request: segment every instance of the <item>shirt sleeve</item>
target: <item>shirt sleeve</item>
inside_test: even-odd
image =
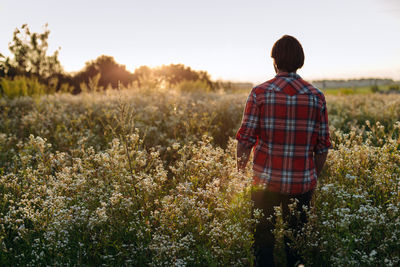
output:
[[[324,96],[322,98],[322,106],[320,116],[320,124],[317,141],[317,144],[314,150],[315,153],[320,154],[327,152],[332,146],[330,141],[330,137],[328,121],[328,114],[326,106],[326,102]]]
[[[244,147],[249,148],[253,147],[257,141],[257,137],[259,130],[259,118],[260,120],[259,108],[257,104],[255,90],[253,89],[249,95],[247,99],[246,104],[243,115],[241,126],[236,134],[236,138]]]

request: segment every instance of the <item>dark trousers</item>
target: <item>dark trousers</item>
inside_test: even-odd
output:
[[[283,218],[288,224],[291,229],[298,229],[306,222],[307,218],[305,213],[302,208],[303,205],[309,207],[313,192],[313,190],[300,195],[287,195],[269,191],[268,189],[256,189],[252,191],[251,197],[254,202],[254,208],[262,209],[264,215],[256,226],[256,229],[254,237],[255,241],[253,246],[255,257],[255,266],[274,266],[274,260],[273,255],[275,240],[273,233],[276,219],[274,213],[274,207],[282,205],[282,214]],[[291,241],[285,237],[285,247],[287,258],[287,266],[294,266],[295,263],[300,260],[296,252],[286,244]],[[287,205],[293,203],[291,198],[295,198],[299,201],[295,209],[301,213],[300,217],[292,216]],[[273,220],[267,220],[271,215],[273,216]]]

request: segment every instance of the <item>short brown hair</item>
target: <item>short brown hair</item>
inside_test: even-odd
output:
[[[297,39],[292,36],[285,35],[276,41],[272,48],[271,55],[274,59],[278,69],[284,71],[290,72],[294,72],[298,69],[302,67],[304,63],[304,52],[302,47],[300,43]]]

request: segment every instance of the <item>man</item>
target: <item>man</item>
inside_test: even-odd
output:
[[[272,79],[254,87],[248,97],[244,112],[241,126],[237,133],[237,162],[239,170],[244,170],[247,163],[252,149],[254,148],[253,170],[253,184],[257,185],[252,192],[253,207],[263,210],[264,216],[256,226],[254,247],[256,266],[274,266],[273,252],[275,240],[272,232],[274,228],[274,221],[266,219],[274,214],[274,206],[282,206],[283,217],[290,227],[297,229],[306,222],[306,215],[302,207],[304,205],[309,207],[313,192],[327,156],[328,150],[331,147],[325,98],[322,92],[301,78],[296,72],[304,64],[304,54],[302,46],[297,39],[291,36],[285,35],[274,44],[271,54],[273,59],[276,76]],[[290,241],[285,239],[285,244],[288,266],[293,266],[300,261],[299,255],[286,244]],[[297,199],[297,210],[301,212],[300,220],[295,216],[291,216],[288,206],[293,198]]]

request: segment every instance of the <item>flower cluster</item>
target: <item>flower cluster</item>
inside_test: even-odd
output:
[[[334,266],[398,266],[400,262],[400,143],[399,135],[400,123],[393,124],[391,133],[385,134],[383,126],[378,122],[373,126],[367,122],[371,130],[362,132],[355,128],[347,135],[338,130],[333,132],[333,137],[336,141],[333,148],[328,156],[327,167],[321,178],[314,196],[312,208],[308,212],[309,220],[300,233],[293,234],[287,231],[288,235],[294,239],[295,246],[300,250],[307,263],[313,266],[327,265]]]
[[[174,91],[133,89],[123,91],[82,94],[78,96],[59,94],[37,98],[22,97],[11,100],[0,98],[0,265],[68,265],[177,266],[251,266],[253,261],[252,249],[254,224],[262,215],[258,209],[252,214],[250,165],[245,174],[236,172],[235,142],[231,140],[240,124],[246,93],[201,93],[181,94]],[[400,122],[400,97],[380,95],[366,96],[353,95],[349,96],[327,96],[328,107],[333,147],[315,193],[312,208],[308,211],[308,222],[300,233],[290,232],[278,218],[277,237],[282,240],[284,235],[291,237],[308,265],[363,266],[400,266]],[[278,242],[277,253],[284,259],[283,244]]]
[[[2,195],[0,202],[0,247],[2,263],[14,265],[80,265],[85,264],[175,266],[214,264],[241,266],[251,261],[252,228],[251,203],[249,196],[250,176],[238,173],[235,168],[234,144],[233,140],[226,151],[210,145],[210,137],[203,136],[202,141],[174,147],[178,159],[170,168],[170,173],[165,169],[157,151],[140,149],[142,141],[137,134],[128,136],[129,148],[120,139],[114,139],[104,151],[97,151],[92,147],[83,147],[73,155],[63,152],[51,153],[51,144],[45,139],[31,135],[27,142],[20,142],[13,164],[14,170],[0,176],[0,188]]]

